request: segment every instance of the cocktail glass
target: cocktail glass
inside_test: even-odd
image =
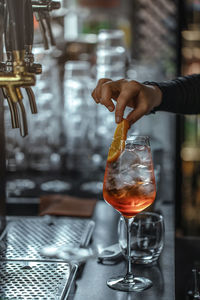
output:
[[[155,199],[156,193],[156,189],[153,165],[150,147],[149,137],[143,136],[129,136],[126,141],[125,148],[121,150],[119,157],[115,160],[111,162],[107,162],[104,178],[103,193],[104,200],[120,213],[123,217],[127,228],[127,272],[125,276],[119,276],[108,280],[107,285],[113,289],[123,291],[142,291],[152,286],[151,280],[143,277],[136,277],[133,275],[131,261],[131,248],[130,241],[131,225],[134,219],[134,216],[139,213],[152,204]]]

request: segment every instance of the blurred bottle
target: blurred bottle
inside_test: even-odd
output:
[[[99,31],[98,37],[96,57],[96,72],[97,80],[104,77],[110,78],[114,80],[120,79],[125,77],[127,64],[128,52],[125,45],[125,41],[124,32],[121,30],[104,30]]]
[[[59,71],[56,59],[54,58],[55,50],[44,51],[42,47],[38,47],[34,49],[35,59],[42,63],[43,71],[41,75],[37,76],[37,84],[33,89],[35,96],[38,109],[38,114],[32,115],[29,108],[27,106],[27,117],[29,121],[29,129],[30,133],[25,144],[25,149],[28,159],[28,168],[34,170],[42,171],[59,170],[60,166],[60,142],[62,126],[61,119],[62,110],[61,99],[61,89],[59,77]]]
[[[63,122],[65,137],[65,145],[64,150],[66,157],[66,170],[78,173],[83,177],[89,177],[92,167],[92,159],[93,145],[95,142],[95,128],[96,106],[91,97],[91,92],[94,86],[93,81],[90,75],[90,64],[85,61],[69,61],[65,64],[64,87],[64,103]]]
[[[82,29],[82,20],[84,17],[84,10],[80,9],[78,5],[78,1],[76,0],[65,0],[63,4],[66,9],[67,7],[67,10],[64,19],[64,39],[67,41],[73,41],[77,39]]]

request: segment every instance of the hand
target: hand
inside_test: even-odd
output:
[[[145,85],[140,83],[136,81],[129,81],[124,79],[113,81],[107,78],[104,78],[99,80],[97,85],[95,89],[93,90],[92,95],[96,103],[100,103],[105,106],[111,112],[115,110],[115,119],[116,123],[120,123],[123,119],[124,113],[126,106],[132,107],[133,109],[126,118],[129,122],[130,126],[143,116],[151,111],[157,106],[159,106],[162,100],[162,93],[158,86],[154,85]],[[112,100],[116,100],[116,108],[115,106]]]

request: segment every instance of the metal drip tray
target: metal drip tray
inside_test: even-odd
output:
[[[73,245],[77,247],[87,246],[90,240],[94,227],[94,222],[88,219],[61,217],[52,217],[46,216],[44,217],[13,217],[8,219],[6,229],[0,237],[0,300],[26,300],[30,299],[39,300],[65,300],[68,296],[74,285],[74,280],[78,267],[76,264],[70,265],[64,261],[52,259],[47,259],[40,254],[41,248],[48,245],[60,246],[67,245]]]
[[[41,248],[48,245],[62,246],[70,244],[77,247],[82,246],[87,246],[94,228],[94,222],[88,219],[74,218],[64,217],[66,218],[46,217],[22,217],[18,218],[11,218],[0,240],[0,260],[7,259],[29,259],[46,260],[40,253]]]
[[[36,300],[63,300],[67,298],[76,272],[77,266],[69,267],[69,264],[60,262],[33,262],[29,261],[23,262],[15,262],[5,261],[0,263],[0,299],[5,300],[27,300],[31,299]]]

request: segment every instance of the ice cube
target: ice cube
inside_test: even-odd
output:
[[[155,189],[155,185],[153,181],[148,181],[150,182],[145,182],[139,186],[139,192],[144,195],[149,195],[153,193]]]
[[[152,174],[151,170],[149,166],[140,164],[139,166],[138,164],[137,171],[138,176],[140,179],[140,181],[145,182],[149,182],[151,180]]]
[[[122,189],[128,186],[133,186],[139,182],[148,183],[151,179],[152,174],[151,171],[151,164],[147,163],[147,157],[151,163],[151,157],[149,158],[149,151],[146,146],[140,146],[140,145],[136,148],[127,150],[122,153],[118,161],[113,164],[108,170],[107,177],[107,181],[106,185],[108,189],[114,188],[118,190]],[[145,155],[145,163],[141,161],[142,158],[143,160]]]
[[[120,172],[129,171],[129,169],[133,169],[133,166],[137,166],[140,162],[140,159],[136,152],[131,150],[127,150],[122,153],[119,162],[119,170]]]
[[[146,165],[151,163],[151,155],[150,148],[146,146],[140,145],[135,145],[134,150],[135,154],[139,157],[140,161],[141,164],[145,164]]]

